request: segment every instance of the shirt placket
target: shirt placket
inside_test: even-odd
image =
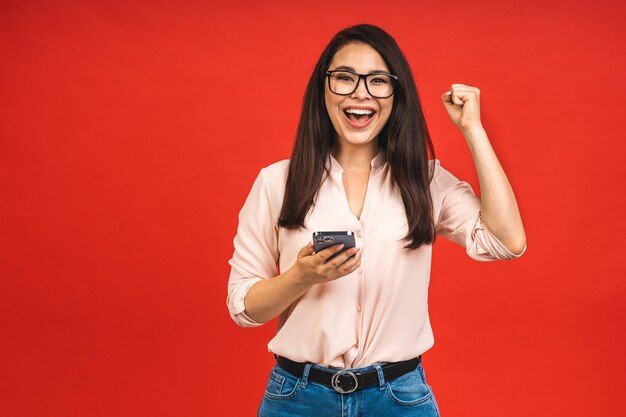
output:
[[[355,234],[356,246],[361,248],[362,252],[361,261],[360,265],[356,272],[358,279],[357,327],[357,348],[359,351],[357,358],[361,357],[363,353],[361,349],[363,338],[365,316],[368,312],[366,310],[365,299],[367,268],[367,229],[368,213],[375,197],[376,182],[377,178],[376,175],[377,171],[373,167],[368,180],[368,184],[363,209],[359,220],[354,215],[355,225]]]
[[[346,211],[346,215],[351,217],[352,230],[355,234],[355,239],[356,247],[361,248],[362,252],[360,265],[356,271],[358,283],[357,288],[356,325],[357,342],[356,343],[357,354],[355,360],[363,356],[362,347],[363,340],[365,316],[368,312],[366,311],[365,300],[367,269],[367,227],[368,212],[376,197],[376,190],[378,178],[378,170],[373,165],[368,181],[366,194],[362,211],[359,219],[351,212],[343,183],[343,169],[338,169],[333,172],[334,179],[337,183],[340,196],[345,203],[343,206]]]

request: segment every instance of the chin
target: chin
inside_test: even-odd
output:
[[[365,145],[370,143],[376,139],[376,135],[374,135],[374,132],[360,132],[357,134],[351,133],[342,135],[341,138],[346,142],[353,145]]]

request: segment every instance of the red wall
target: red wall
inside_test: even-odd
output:
[[[556,416],[619,415],[622,411],[625,327],[624,208],[625,5],[616,1],[541,1],[509,3],[452,1],[440,2],[208,2],[2,2],[0,9],[0,371],[0,407],[4,416],[250,416],[256,413],[273,359],[266,349],[276,323],[253,329],[239,328],[230,320],[224,300],[238,212],[260,168],[289,156],[305,84],[322,49],[334,33],[347,25],[370,21],[394,34],[412,65],[436,148],[444,166],[479,189],[468,147],[440,103],[439,96],[453,82],[481,87],[483,123],[517,195],[528,238],[528,252],[516,262],[478,263],[466,256],[462,248],[442,239],[434,250],[430,306],[436,342],[423,361],[444,416]]]

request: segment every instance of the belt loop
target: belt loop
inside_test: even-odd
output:
[[[306,387],[308,383],[308,378],[310,370],[313,365],[311,362],[306,362],[305,365],[303,372],[303,375],[302,375],[300,384],[301,388],[306,388]]]
[[[380,390],[383,390],[385,387],[386,382],[385,381],[384,374],[382,369],[381,364],[377,363],[373,364],[373,365],[377,372],[379,381]]]

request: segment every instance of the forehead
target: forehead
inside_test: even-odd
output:
[[[362,43],[349,43],[340,48],[335,54],[329,66],[330,70],[340,66],[353,68],[356,72],[363,73],[368,73],[374,71],[383,71],[388,72],[389,70],[382,57],[376,50],[369,45]]]

